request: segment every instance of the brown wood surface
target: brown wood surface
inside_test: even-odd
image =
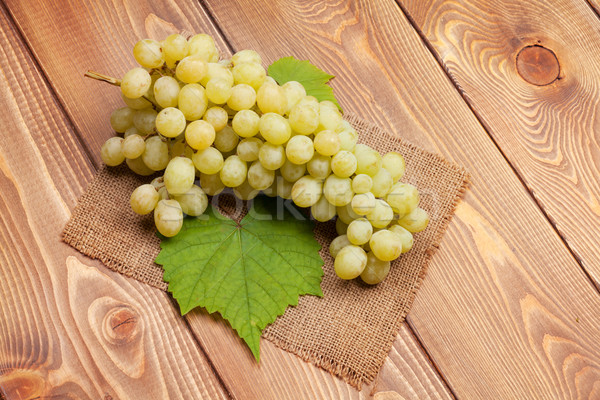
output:
[[[162,398],[166,389],[172,398],[213,397],[299,399],[363,398],[379,391],[382,398],[553,398],[593,398],[600,395],[600,296],[514,171],[532,174],[526,185],[559,184],[567,173],[549,171],[543,158],[539,181],[534,176],[541,167],[527,159],[507,156],[510,165],[488,135],[501,131],[487,123],[484,129],[462,97],[393,0],[324,2],[298,0],[286,2],[207,1],[208,13],[201,2],[59,2],[4,0],[47,80],[42,79],[7,19],[1,21],[2,55],[0,78],[3,110],[14,110],[0,117],[7,133],[0,140],[1,218],[0,293],[11,300],[0,303],[0,387],[10,389],[9,398],[35,398],[39,386],[51,395],[69,392],[75,397]],[[133,64],[130,48],[139,37],[161,37],[179,29],[212,33],[223,51],[249,47],[259,50],[266,62],[291,54],[308,59],[337,76],[333,84],[342,106],[470,169],[474,183],[449,229],[410,314],[375,384],[359,392],[328,374],[263,340],[261,362],[258,367],[226,323],[199,310],[187,318],[194,340],[166,296],[101,267],[59,243],[58,235],[70,211],[99,163],[99,146],[111,134],[107,115],[122,102],[114,88],[82,79],[82,72],[89,68],[120,75]],[[583,190],[578,186],[574,192],[562,191],[566,203],[578,201]],[[130,378],[139,374],[141,353],[148,358],[142,378]],[[108,319],[118,331],[101,330]],[[587,126],[590,115],[582,114],[580,126]],[[583,150],[577,159],[593,161]],[[544,79],[532,69],[530,79]],[[121,345],[121,333],[132,339]],[[129,324],[136,313],[138,324]],[[593,225],[586,234],[598,232]]]
[[[112,108],[120,106],[119,94],[114,88],[88,80],[79,79],[80,74],[89,68],[118,75],[132,66],[131,48],[138,38],[151,37],[160,38],[182,29],[193,32],[206,31],[214,35],[222,50],[227,53],[227,48],[205,12],[198,4],[186,2],[176,5],[170,2],[160,5],[153,3],[139,2],[130,7],[110,4],[98,3],[91,7],[80,4],[72,4],[73,9],[47,7],[43,1],[6,2],[17,24],[21,28],[28,43],[34,51],[41,66],[69,115],[82,142],[97,162],[100,144],[113,134],[107,121]],[[193,333],[207,354],[231,395],[239,399],[254,398],[268,399],[295,398],[296,394],[311,398],[363,398],[380,389],[396,391],[407,398],[449,398],[451,394],[413,336],[406,327],[397,340],[392,354],[408,352],[404,357],[391,357],[385,364],[376,383],[360,392],[333,376],[279,349],[267,341],[262,342],[261,366],[257,366],[243,344],[236,338],[227,324],[202,312],[196,312],[187,317]],[[63,24],[59,26],[37,24],[42,13],[50,20],[62,20]],[[82,47],[82,43],[93,41],[100,37],[103,41],[101,48]],[[107,22],[106,15],[125,13],[126,18]],[[75,33],[70,31],[83,22],[87,20],[87,30]],[[54,54],[67,54],[82,52],[70,60],[63,57],[59,59]],[[116,37],[107,40],[107,32]],[[128,26],[123,25],[123,21],[128,21]]]
[[[600,288],[600,247],[598,240],[600,225],[600,145],[598,134],[600,123],[600,42],[598,38],[600,20],[584,0],[529,1],[511,0],[467,0],[459,2],[436,0],[400,0],[403,5],[461,90],[496,142],[595,282]]]
[[[105,399],[228,398],[217,377],[166,294],[113,272],[84,257],[60,241],[61,232],[72,208],[94,174],[94,170],[73,133],[69,122],[7,17],[4,8],[0,8],[0,125],[3,133],[0,137],[0,379],[0,390],[7,399],[31,399],[38,398]]]
[[[473,184],[448,231],[408,319],[410,324],[453,391],[460,398],[585,398],[596,393],[600,377],[600,319],[597,314],[600,298],[597,291],[488,135],[394,1],[326,2],[288,1],[283,7],[254,7],[252,2],[240,0],[224,2],[208,0],[209,9],[233,48],[258,48],[267,63],[289,54],[309,59],[337,77],[333,85],[344,107],[399,133],[416,143],[465,165],[473,175]]]

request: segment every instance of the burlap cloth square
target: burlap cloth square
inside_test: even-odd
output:
[[[360,142],[370,145],[382,153],[394,150],[400,152],[406,160],[406,174],[403,180],[417,186],[421,195],[421,207],[428,211],[431,218],[428,229],[416,235],[413,249],[394,262],[386,281],[371,288],[358,280],[344,281],[335,276],[333,261],[328,252],[329,243],[336,235],[334,223],[316,223],[315,236],[322,246],[321,255],[324,260],[324,275],[321,285],[325,297],[303,296],[296,307],[291,307],[263,332],[263,337],[285,350],[295,354],[340,377],[357,388],[374,380],[390,349],[399,329],[407,314],[426,271],[428,262],[437,248],[457,204],[466,189],[468,178],[466,171],[437,155],[429,153],[412,145],[353,115],[344,116],[359,132]],[[151,215],[142,217],[133,213],[129,206],[129,195],[138,185],[149,182],[150,178],[136,176],[125,167],[109,168],[103,167],[78,203],[62,234],[64,241],[87,256],[98,259],[111,269],[166,291],[168,285],[162,280],[163,270],[154,261],[160,250]]]

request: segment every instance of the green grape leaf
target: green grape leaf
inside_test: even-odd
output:
[[[169,284],[168,288],[179,304],[182,316],[197,306],[205,307],[210,313],[218,312],[227,320],[249,347],[256,359],[259,360],[259,341],[263,329],[285,311],[288,305],[297,305],[300,295],[307,294],[322,296],[321,283],[323,261],[319,254],[320,246],[313,234],[314,223],[308,220],[295,208],[288,210],[283,207],[284,203],[260,195],[255,199],[247,215],[238,223],[222,215],[212,205],[202,217],[184,219],[182,230],[173,238],[161,237],[161,251],[155,261],[163,266],[165,281]]]
[[[329,100],[336,104],[339,109],[342,110],[333,93],[333,89],[327,84],[334,76],[323,71],[311,63],[307,60],[299,60],[291,56],[289,57],[281,58],[273,63],[268,68],[268,75],[274,79],[281,85],[289,81],[298,81],[303,85],[308,95],[314,96],[320,101]]]

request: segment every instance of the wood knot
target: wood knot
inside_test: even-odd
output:
[[[136,338],[140,333],[140,319],[136,311],[132,308],[128,306],[119,306],[109,310],[104,317],[103,330],[104,337],[111,343],[116,344],[125,344],[130,342]]]
[[[23,370],[16,370],[0,376],[0,398],[2,398],[1,394],[4,393],[7,397],[7,399],[27,399],[40,398],[46,392],[46,385],[45,378],[38,374],[39,372]]]
[[[519,75],[526,81],[531,84],[538,86],[543,86],[551,84],[559,77],[560,69],[559,61],[553,51],[540,45],[532,45],[523,48],[519,52],[516,59],[516,65]]]

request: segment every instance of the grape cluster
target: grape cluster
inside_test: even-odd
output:
[[[411,249],[414,233],[424,230],[430,217],[419,206],[419,194],[415,186],[399,182],[405,171],[404,157],[393,151],[382,156],[369,146],[357,143],[357,132],[342,116],[336,104],[309,96],[300,83],[293,81],[280,85],[266,73],[258,53],[252,50],[241,50],[228,59],[221,59],[211,36],[201,33],[189,39],[175,33],[161,42],[149,39],[141,40],[134,46],[133,55],[141,67],[133,68],[118,81],[126,107],[115,110],[110,117],[111,126],[119,135],[106,140],[101,150],[102,160],[111,167],[125,162],[134,173],[147,176],[164,170],[164,175],[135,189],[129,200],[133,211],[143,215],[153,212],[157,229],[163,236],[172,237],[181,230],[184,214],[196,216],[203,214],[208,205],[207,195],[216,195],[229,186],[239,199],[250,200],[262,191],[267,195],[290,199],[298,206],[309,208],[315,220],[325,222],[337,217],[336,226],[339,236],[333,240],[329,250],[335,261],[335,272],[341,279],[353,279],[359,276],[368,284],[380,283],[390,270],[390,262]]]

